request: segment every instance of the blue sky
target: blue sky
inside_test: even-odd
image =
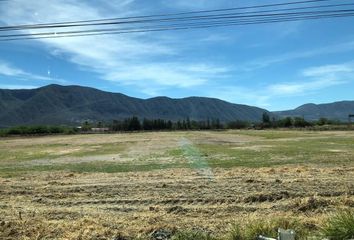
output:
[[[53,83],[65,85],[80,85],[94,87],[105,91],[120,92],[130,96],[148,98],[161,95],[176,98],[192,96],[214,97],[235,103],[246,104],[274,110],[290,109],[309,102],[321,103],[345,100],[354,100],[354,17],[350,18],[292,22],[262,25],[254,25],[169,32],[162,32],[52,39],[45,39],[30,41],[0,42],[0,88],[35,88]],[[140,0],[101,1],[75,0],[14,0],[0,2],[0,26],[33,23],[38,23],[118,17],[214,9],[281,2],[273,0],[252,1],[206,0],[156,0],[152,1]],[[350,1],[332,1],[341,3]]]

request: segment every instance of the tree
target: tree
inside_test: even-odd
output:
[[[293,121],[291,117],[286,117],[283,121],[283,127],[291,127],[293,125]]]
[[[329,124],[329,120],[326,118],[322,117],[318,120],[317,124],[320,126],[324,126],[323,125]]]
[[[262,116],[262,122],[265,124],[270,124],[270,117],[268,113],[266,112],[264,112]]]
[[[171,130],[173,128],[173,124],[171,120],[170,119],[167,123],[167,129]]]
[[[262,122],[261,127],[263,128],[267,128],[271,127],[271,123],[269,114],[267,112],[263,112],[262,117]]]
[[[206,125],[206,129],[210,129],[211,127],[210,120],[208,117]]]
[[[244,129],[249,127],[250,125],[250,123],[246,121],[237,120],[235,121],[229,122],[227,125],[228,128],[233,129]]]
[[[223,126],[220,121],[220,119],[216,118],[218,119],[213,119],[211,123],[211,129],[222,129],[223,127]]]
[[[183,125],[180,120],[178,120],[176,125],[177,129],[177,130],[181,130],[183,127]]]
[[[302,117],[296,117],[295,116],[294,121],[293,123],[295,127],[304,127],[312,125],[308,122]]]
[[[89,121],[85,121],[82,126],[82,130],[84,131],[88,131],[91,130],[91,123],[90,125]]]
[[[98,127],[96,128],[102,128],[103,127],[103,123],[100,121],[99,121],[96,126]]]
[[[128,130],[130,131],[134,131],[141,130],[141,125],[139,120],[138,117],[135,116],[129,119],[128,120]]]
[[[189,117],[187,117],[186,122],[186,127],[187,129],[191,129],[191,122]]]
[[[123,123],[121,121],[117,120],[113,120],[112,127],[111,127],[113,131],[122,131],[123,129]]]
[[[185,120],[183,120],[182,123],[182,129],[186,130],[187,129],[187,125]]]
[[[143,127],[142,125],[143,130],[153,130],[153,128],[152,121],[145,118],[143,120]]]

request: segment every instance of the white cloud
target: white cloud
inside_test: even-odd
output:
[[[239,87],[231,86],[215,87],[209,94],[210,97],[217,96],[219,98],[236,103],[240,103],[262,107],[267,108],[271,107],[271,102],[281,98],[300,96],[306,96],[315,94],[320,90],[332,87],[337,85],[346,84],[354,81],[354,62],[349,62],[347,63],[327,65],[306,68],[300,71],[300,76],[301,80],[292,82],[286,82],[271,84],[261,87]]]
[[[12,67],[5,63],[1,63],[0,61],[0,73],[1,75],[10,76],[18,76],[25,75],[26,73],[20,69]]]
[[[292,94],[301,93],[306,89],[309,84],[310,83],[281,83],[279,84],[275,84],[268,87],[267,89],[271,91],[269,92],[274,95],[288,95]]]
[[[289,83],[284,83],[276,84],[268,86],[268,91],[273,95],[283,95],[287,96],[292,95],[301,95],[311,93],[315,91],[333,86],[347,83],[354,80],[354,63],[351,62],[347,63],[332,65],[328,65],[313,67],[308,68],[301,71],[301,76],[307,80]]]
[[[9,77],[20,78],[26,80],[33,80],[50,81],[55,80],[49,77],[33,74],[25,71],[16,67],[10,65],[10,64],[0,61],[0,75],[8,76]]]
[[[0,89],[34,89],[39,87],[40,86],[26,85],[18,85],[4,84],[0,84]]]
[[[286,62],[294,60],[303,59],[318,56],[343,52],[352,51],[354,50],[354,41],[336,44],[325,47],[303,51],[298,51],[286,53],[281,55],[264,57],[248,62],[238,67],[238,70],[245,71],[253,71],[258,69],[265,68],[272,65]]]
[[[326,65],[318,67],[314,67],[303,70],[302,74],[306,77],[324,77],[328,78],[329,77],[336,78],[338,74],[353,73],[354,69],[354,63],[347,63],[343,64],[331,65]]]
[[[183,60],[179,62],[174,58],[183,57],[183,53],[172,45],[163,44],[163,41],[149,39],[149,34],[139,34],[95,36],[87,37],[47,39],[36,40],[44,44],[50,51],[54,55],[68,59],[83,69],[97,73],[102,80],[114,82],[119,84],[136,86],[143,92],[145,87],[147,92],[153,92],[153,88],[173,87],[186,88],[204,84],[212,79],[215,80],[219,75],[228,72],[227,68],[204,62]],[[84,1],[52,0],[48,5],[46,0],[28,1],[20,0],[7,3],[6,10],[0,11],[0,20],[10,25],[26,22],[36,23],[41,22],[52,22],[91,19],[98,19],[115,16],[123,16],[131,12],[129,0],[113,4],[115,9],[109,9]]]
[[[271,97],[271,96],[267,94],[261,89],[252,89],[248,87],[223,86],[219,87],[220,86],[216,86],[215,88],[211,90],[208,94],[209,97],[216,97],[234,103],[240,104],[244,104],[266,108],[270,106],[269,102],[268,101]]]
[[[217,33],[219,34],[213,33],[215,34],[211,34],[205,37],[200,39],[199,41],[201,42],[208,43],[212,43],[229,42],[234,42],[236,37],[234,33],[232,37],[223,34]]]

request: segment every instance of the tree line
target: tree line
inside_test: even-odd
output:
[[[100,122],[96,123],[92,123],[85,121],[82,127],[82,131],[89,131],[94,128],[107,128],[111,131],[115,132],[136,131],[148,131],[171,130],[201,130],[224,129],[225,125],[221,123],[219,119],[208,120],[204,121],[200,121],[190,120],[190,117],[183,120],[174,121],[162,119],[150,119],[144,118],[142,120],[135,116],[130,118],[126,118],[122,120],[114,120],[110,123],[104,123]]]
[[[306,120],[302,117],[287,117],[279,119],[274,118],[276,117],[272,117],[266,112],[264,112],[262,116],[262,123],[259,124],[258,127],[263,128],[302,128],[318,126],[331,125],[341,125],[345,124],[337,120],[331,120],[323,117],[315,121],[308,121]]]
[[[82,123],[80,127],[60,126],[47,126],[43,125],[33,126],[18,126],[5,129],[0,129],[0,136],[23,135],[40,135],[63,134],[89,133],[102,129],[106,132],[121,132],[144,131],[158,131],[165,130],[169,131],[186,130],[210,130],[243,129],[294,128],[309,128],[319,126],[324,126],[345,125],[339,121],[330,120],[325,118],[321,118],[316,121],[308,121],[301,117],[288,117],[277,119],[264,111],[261,122],[251,122],[239,120],[231,121],[226,123],[222,122],[218,119],[208,119],[204,121],[195,121],[187,117],[186,119],[175,121],[160,119],[140,119],[135,116],[123,119],[124,120],[114,120],[110,122],[100,122],[86,121]]]
[[[9,128],[1,129],[0,130],[0,136],[22,135],[43,135],[62,134],[74,134],[79,132],[79,131],[76,127],[60,126],[51,126],[39,125],[37,126],[18,126]]]

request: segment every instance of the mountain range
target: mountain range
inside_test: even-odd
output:
[[[110,121],[135,116],[140,118],[173,120],[174,121],[186,119],[197,120],[218,119],[223,122],[231,121],[237,119],[251,121],[259,121],[265,109],[245,105],[233,104],[217,99],[198,97],[192,97],[180,99],[173,99],[165,97],[150,98],[145,100],[131,97],[118,93],[110,93],[87,87],[75,86],[48,85],[37,89],[25,90],[0,90],[0,126],[5,127],[17,125],[58,124],[79,124],[86,120],[95,121]]]
[[[109,121],[127,118],[127,117],[136,116],[140,118],[157,119],[157,118],[175,121],[189,118],[192,120],[197,120],[218,119],[222,122],[241,120],[255,122],[261,121],[263,112],[267,112],[274,116],[282,117],[287,116],[302,116],[306,119],[313,120],[323,117],[332,119],[347,120],[349,113],[354,113],[354,101],[349,101],[318,105],[312,104],[307,104],[293,110],[284,111],[271,113],[264,109],[256,107],[231,103],[214,98],[196,97],[191,97],[179,99],[174,99],[166,97],[158,97],[147,99],[142,99],[130,97],[120,93],[112,93],[86,87],[74,86],[49,85],[38,89],[20,90],[14,90],[0,89],[0,127],[8,127],[17,125],[58,124],[78,125],[87,120],[94,121]]]
[[[334,120],[348,121],[348,114],[354,114],[354,101],[341,101],[339,102],[330,103],[322,104],[312,104],[314,103],[305,104],[295,109],[291,110],[274,112],[274,114],[283,117],[304,117],[305,119],[310,121],[317,120],[320,118],[326,118]]]

